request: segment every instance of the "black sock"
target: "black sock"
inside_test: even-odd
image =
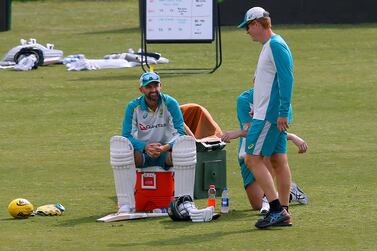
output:
[[[283,210],[284,208],[289,214],[289,206],[282,205]]]
[[[283,210],[282,206],[281,205],[279,200],[277,199],[274,200],[270,202],[269,203],[270,207],[270,211],[273,212],[279,212]]]

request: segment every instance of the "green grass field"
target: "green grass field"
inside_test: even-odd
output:
[[[119,134],[125,105],[138,95],[137,80],[141,72],[140,68],[74,72],[69,72],[61,65],[43,67],[31,72],[0,71],[0,250],[263,250],[377,250],[377,222],[377,168],[376,96],[377,92],[377,25],[275,26],[274,31],[284,37],[289,44],[295,59],[294,123],[290,130],[306,139],[310,147],[308,154],[298,155],[291,144],[289,158],[294,179],[310,197],[310,205],[290,207],[295,227],[284,229],[258,230],[253,226],[259,215],[250,209],[242,185],[236,158],[237,141],[227,145],[227,176],[232,211],[215,222],[204,224],[176,223],[167,218],[113,223],[96,223],[96,219],[115,210],[115,195],[112,170],[109,161],[109,137]],[[112,52],[123,52],[132,47],[136,49],[140,46],[140,34],[138,26],[138,0],[121,1],[45,1],[13,3],[12,30],[0,33],[0,57],[22,39],[36,38],[42,43],[52,42],[67,55],[81,53],[90,58],[100,58]],[[224,27],[222,31],[223,63],[219,70],[213,74],[179,75],[161,75],[165,92],[175,97],[181,104],[192,102],[205,106],[224,131],[238,128],[235,111],[236,98],[241,91],[251,87],[250,80],[255,68],[261,45],[252,42],[245,32],[234,27]],[[158,51],[171,60],[170,67],[212,65],[213,51],[210,45],[154,45],[149,49]],[[24,220],[13,220],[7,212],[8,202],[17,197],[28,198],[35,206],[59,202],[68,209],[63,217],[35,217]],[[197,205],[204,206],[206,200],[198,200]]]

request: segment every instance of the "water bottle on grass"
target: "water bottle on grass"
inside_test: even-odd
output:
[[[216,208],[216,190],[215,185],[210,185],[208,192],[208,206],[214,206],[212,207]]]
[[[222,193],[221,202],[221,213],[228,213],[229,211],[229,196],[228,189],[225,187]]]

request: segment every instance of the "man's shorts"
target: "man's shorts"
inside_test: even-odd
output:
[[[255,178],[253,174],[247,167],[243,159],[239,158],[238,160],[239,162],[241,174],[242,175],[244,188],[246,189],[246,187],[255,181]]]
[[[279,153],[283,154],[287,152],[287,132],[280,132],[277,126],[277,124],[273,124],[266,120],[257,120],[253,119],[252,123],[247,135],[246,140],[246,145],[245,149],[246,153],[253,155],[259,155],[268,157],[274,154]]]
[[[168,152],[162,152],[160,156],[156,158],[150,157],[147,153],[143,153],[143,162],[142,166],[138,166],[137,168],[144,168],[153,166],[157,166],[161,167],[165,170],[167,170],[171,168],[172,166],[166,164],[166,159]]]

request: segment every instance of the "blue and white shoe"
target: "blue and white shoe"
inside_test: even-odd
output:
[[[291,184],[290,193],[291,201],[289,202],[297,202],[297,203],[305,205],[308,204],[309,200],[309,199],[305,193],[298,187],[296,183],[292,182]]]
[[[264,218],[260,219],[256,222],[255,227],[262,229],[266,228],[270,226],[278,226],[280,222],[281,223],[288,220],[288,222],[291,218],[291,217],[288,212],[284,209],[282,211],[276,212],[272,212],[270,211]]]

